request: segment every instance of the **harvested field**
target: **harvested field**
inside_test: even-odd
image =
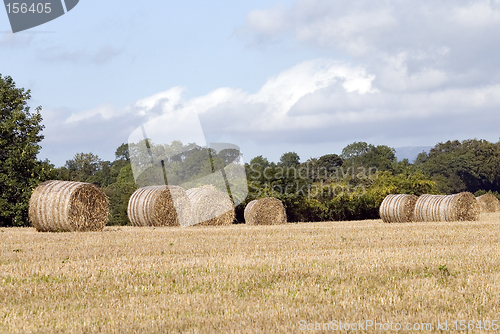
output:
[[[103,232],[38,233],[32,228],[0,228],[0,333],[230,333],[300,333],[301,325],[335,321],[352,322],[372,319],[383,323],[428,324],[434,329],[424,332],[436,332],[437,323],[447,321],[450,332],[460,332],[452,329],[453,321],[462,319],[489,320],[498,318],[500,279],[500,216],[496,213],[483,216],[480,221],[398,224],[385,224],[380,220],[341,222],[304,223],[269,226],[248,226],[244,224],[212,227],[106,227]]]

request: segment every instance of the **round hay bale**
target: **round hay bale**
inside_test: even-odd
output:
[[[33,191],[29,203],[29,211],[28,215],[33,227],[42,232],[89,231],[102,231],[108,220],[109,208],[108,200],[105,194],[99,187],[89,183],[51,180],[42,183]]]
[[[462,193],[451,195],[430,195],[426,194],[419,197],[415,206],[415,221],[428,222],[451,221],[471,221],[478,220],[479,216],[479,206],[473,194],[469,192],[462,192]]]
[[[476,198],[482,212],[493,212],[500,211],[500,202],[494,195],[487,193]]]
[[[137,189],[132,195],[129,201],[128,206],[127,213],[130,221],[133,226],[187,226],[191,225],[191,203],[183,188],[178,186],[164,186],[148,186]]]
[[[186,191],[188,196],[191,201],[192,209],[193,225],[210,226],[227,225],[231,225],[235,218],[235,209],[234,204],[228,195],[228,194],[218,190],[212,186],[208,185],[190,189]]]
[[[251,201],[245,208],[244,215],[245,223],[249,225],[271,225],[286,224],[287,222],[286,211],[281,201],[275,198],[271,197],[267,197]]]
[[[414,195],[400,194],[392,194],[385,197],[380,206],[379,211],[381,219],[386,223],[401,223],[410,222],[414,221],[414,210],[418,197]]]

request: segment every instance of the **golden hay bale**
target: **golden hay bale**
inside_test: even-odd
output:
[[[451,195],[430,195],[426,194],[419,197],[415,206],[415,220],[423,222],[456,221],[469,221],[478,220],[480,210],[474,195],[469,192],[462,192],[462,193]]]
[[[183,188],[178,186],[148,186],[137,189],[132,195],[129,201],[127,212],[130,221],[133,226],[187,226],[191,225],[191,203]]]
[[[493,212],[500,211],[500,202],[494,195],[487,193],[476,198],[477,201],[480,207],[482,212]]]
[[[108,220],[108,215],[109,211],[108,200],[105,194],[99,187],[88,183],[50,180],[41,183],[32,193],[29,203],[29,218],[33,226],[39,231],[45,232],[72,231],[99,231],[103,229]]]
[[[286,224],[287,222],[286,211],[281,201],[275,198],[271,197],[267,197],[251,201],[245,208],[244,215],[245,223],[249,225],[271,225]]]
[[[191,201],[192,209],[193,225],[211,226],[216,225],[228,225],[232,224],[235,218],[235,209],[233,201],[230,198],[227,193],[218,190],[212,186],[208,185],[190,189],[186,191],[188,196]]]
[[[379,211],[381,219],[386,223],[401,223],[410,222],[414,221],[414,210],[418,197],[414,195],[400,194],[392,194],[385,197],[381,204]]]

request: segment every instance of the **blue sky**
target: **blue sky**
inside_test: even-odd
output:
[[[184,107],[196,107],[208,142],[229,142],[240,146],[246,161],[261,154],[276,162],[283,152],[295,151],[304,159],[330,153],[339,153],[344,146],[355,141],[393,146],[430,146],[449,139],[481,138],[496,142],[499,138],[500,76],[500,41],[495,37],[500,27],[500,1],[387,1],[383,2],[299,0],[279,1],[218,1],[148,2],[82,0],[72,11],[52,22],[12,35],[6,12],[0,9],[0,74],[12,76],[18,86],[32,89],[32,106],[42,105],[45,130],[39,159],[48,159],[58,167],[79,152],[92,152],[107,160],[113,160],[115,149],[127,140],[132,131],[158,114],[181,112]]]

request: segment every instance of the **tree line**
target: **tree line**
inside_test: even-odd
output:
[[[296,152],[285,152],[276,164],[261,156],[255,157],[245,164],[249,194],[236,209],[236,222],[242,223],[244,206],[253,199],[270,196],[280,199],[285,205],[289,221],[345,220],[378,218],[378,208],[385,195],[392,193],[405,193],[419,195],[424,193],[447,194],[468,191],[478,195],[489,192],[499,197],[500,185],[500,142],[492,143],[485,140],[471,139],[462,141],[455,140],[437,144],[428,152],[422,152],[412,164],[406,158],[398,162],[394,148],[383,145],[374,146],[365,142],[355,142],[345,147],[340,154],[331,153],[302,161]],[[41,107],[31,110],[28,104],[32,92],[16,87],[11,77],[0,76],[0,226],[29,226],[27,213],[32,190],[43,181],[52,179],[93,183],[103,189],[110,201],[110,225],[128,225],[129,221],[126,213],[129,197],[138,187],[132,171],[131,155],[145,153],[137,151],[137,147],[123,144],[116,149],[114,161],[105,161],[92,153],[77,153],[62,166],[56,167],[47,160],[42,161],[37,158],[43,138]],[[168,180],[179,182],[190,181],[225,167],[238,158],[240,152],[230,149],[219,152],[187,143],[173,142],[162,145],[150,143],[155,155],[162,157],[171,173]]]

